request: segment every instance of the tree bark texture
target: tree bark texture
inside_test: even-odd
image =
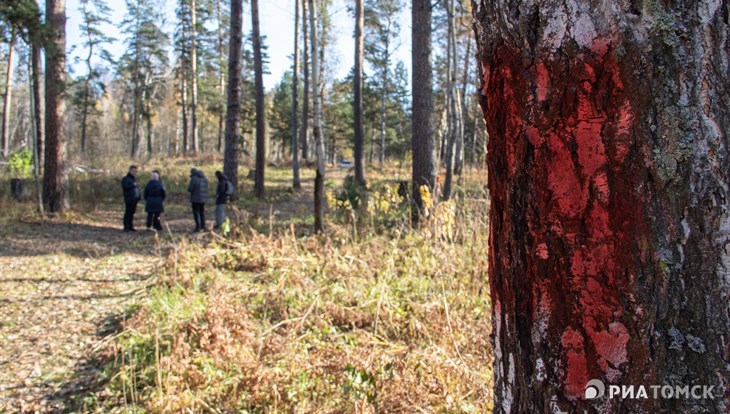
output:
[[[11,36],[8,50],[6,78],[6,87],[4,97],[2,135],[2,157],[8,159],[10,150],[10,136],[9,132],[10,114],[12,91],[12,81],[14,69],[14,46],[16,38],[16,29],[14,26],[11,30]]]
[[[266,155],[266,134],[265,130],[266,120],[264,96],[263,73],[263,69],[259,21],[258,0],[251,0],[251,8],[253,39],[254,57],[255,84],[256,140],[256,162],[254,192],[256,197],[263,197],[264,193],[265,167]]]
[[[44,119],[42,110],[41,87],[41,47],[36,44],[32,44],[31,49],[31,65],[32,89],[32,107],[35,129],[35,142],[37,157],[38,173],[42,175],[42,168],[44,161]]]
[[[730,258],[730,160],[729,149],[730,109],[728,1],[671,2],[647,0],[586,0],[582,1],[482,0],[473,3],[481,80],[480,101],[489,131],[488,158],[491,226],[489,267],[493,316],[493,347],[495,358],[495,413],[571,412],[578,413],[728,413]],[[608,385],[714,386],[714,398],[586,398],[586,384],[595,378]]]
[[[221,10],[221,0],[216,0],[217,27],[218,43],[219,73],[219,81],[218,88],[222,100],[225,96],[225,91],[224,62],[225,61],[224,52],[223,24]],[[224,132],[223,126],[224,118],[222,111],[218,115],[218,129],[217,150],[220,154],[222,147]]]
[[[359,185],[364,187],[366,183],[364,169],[364,153],[363,110],[363,101],[362,97],[363,79],[364,41],[364,11],[363,0],[356,0],[355,19],[355,53],[353,93],[354,97],[354,146],[355,180]]]
[[[314,0],[308,0],[309,4],[309,14],[312,69],[313,100],[313,136],[315,141],[317,162],[314,193],[315,223],[315,231],[319,233],[324,230],[324,200],[325,160],[324,138],[322,131],[322,98],[320,86],[320,63],[317,57],[319,53],[318,20],[316,4]]]
[[[65,106],[65,95],[66,59],[65,54],[66,36],[65,23],[66,25],[65,0],[46,0],[46,21],[53,30],[52,40],[46,50],[45,99],[46,106],[45,129],[46,134],[45,151],[44,186],[44,197],[48,211],[52,213],[61,212],[69,208],[68,191],[68,183],[66,167]]]
[[[191,88],[191,119],[192,149],[195,154],[200,150],[199,136],[197,122],[197,104],[198,98],[197,75],[197,41],[196,4],[196,0],[191,0],[190,10],[191,16],[191,23],[190,38],[191,42],[190,49]]]
[[[412,147],[413,163],[412,168],[413,196],[415,203],[412,213],[413,220],[417,223],[423,204],[421,197],[420,186],[427,186],[432,192],[436,184],[437,168],[435,153],[433,117],[433,77],[432,73],[431,40],[432,5],[430,0],[412,0]]]
[[[242,50],[242,0],[231,0],[231,17],[229,50],[227,100],[225,137],[224,172],[237,189],[240,131],[240,85]]]
[[[303,91],[302,114],[302,127],[300,132],[302,152],[302,157],[307,165],[309,158],[309,128],[310,116],[309,112],[310,94],[310,78],[309,73],[310,63],[309,59],[308,26],[308,7],[307,0],[302,0],[302,21],[303,43]]]
[[[294,58],[292,84],[292,141],[291,145],[292,157],[292,167],[293,173],[292,188],[297,189],[301,188],[300,178],[299,153],[299,142],[298,138],[299,130],[298,118],[299,112],[299,70],[300,66],[299,59],[299,29],[300,25],[299,18],[299,4],[300,0],[295,0],[294,33]]]
[[[38,80],[36,76],[37,69],[36,65],[40,62],[36,53],[39,47],[32,40],[29,46],[30,59],[28,59],[28,67],[29,105],[31,109],[31,120],[33,159],[33,172],[37,210],[41,217],[44,213],[42,187],[40,181],[40,157],[39,148],[41,125],[39,121],[41,117],[37,117],[40,111],[37,102],[37,87],[36,83]]]

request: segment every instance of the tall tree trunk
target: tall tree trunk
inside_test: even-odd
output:
[[[182,151],[185,156],[187,153],[189,146],[188,120],[187,111],[187,78],[185,73],[184,64],[185,63],[181,62],[180,75],[181,73],[181,112],[182,134]]]
[[[495,412],[728,413],[729,357],[728,350],[730,280],[730,153],[727,145],[730,127],[728,52],[728,2],[621,2],[598,0],[583,8],[565,1],[480,0],[474,10],[482,84],[480,98],[489,131],[488,159],[491,205],[489,263],[493,329]],[[649,398],[611,397],[611,386],[644,386]],[[677,397],[677,387],[714,386],[714,398]],[[601,381],[606,388],[603,398],[591,398],[602,386],[589,380]]]
[[[240,94],[242,47],[242,18],[243,9],[242,4],[243,0],[231,0],[229,53],[228,70],[227,101],[226,118],[225,139],[224,172],[237,189],[240,133]]]
[[[413,164],[412,168],[413,196],[415,203],[412,213],[413,222],[417,223],[423,206],[420,189],[423,185],[433,192],[436,182],[437,174],[434,143],[433,112],[433,88],[431,49],[431,39],[432,9],[430,0],[412,0],[412,142]]]
[[[451,97],[453,125],[454,152],[453,159],[453,174],[457,175],[461,174],[461,168],[463,161],[463,147],[464,137],[463,116],[461,103],[462,101],[459,91],[457,80],[458,60],[458,54],[456,32],[456,0],[451,0],[451,6],[450,10],[451,20],[451,45],[452,49],[451,56]]]
[[[364,169],[363,149],[364,145],[363,116],[363,99],[362,95],[363,81],[364,39],[364,11],[363,0],[356,0],[355,27],[355,48],[354,81],[353,89],[354,95],[354,146],[355,180],[360,186],[365,187],[366,183]]]
[[[308,27],[308,9],[307,0],[302,0],[302,18],[303,52],[303,91],[302,116],[302,127],[300,132],[301,136],[302,157],[307,165],[309,158],[309,127],[310,117],[309,113],[310,93],[310,79],[309,72],[310,64],[309,60]]]
[[[447,81],[447,97],[446,101],[447,113],[447,136],[445,140],[446,146],[444,150],[444,156],[445,176],[442,195],[444,200],[450,200],[453,186],[453,177],[455,153],[455,148],[457,136],[456,95],[455,94],[456,85],[455,78],[456,68],[454,64],[455,60],[455,49],[454,0],[447,0],[444,6],[446,8],[448,24],[447,35],[447,60],[446,65],[447,69],[446,73]]]
[[[46,106],[45,128],[46,132],[44,180],[44,198],[49,212],[54,213],[69,209],[68,190],[68,181],[66,167],[65,105],[65,95],[66,59],[65,55],[66,35],[65,25],[66,21],[65,6],[65,0],[46,0],[46,21],[54,32],[46,51],[46,80],[45,84]]]
[[[454,171],[456,174],[461,176],[465,159],[466,145],[467,145],[464,131],[467,117],[470,112],[467,107],[467,87],[470,83],[469,72],[473,58],[471,55],[471,47],[474,40],[470,35],[466,40],[467,46],[464,58],[464,63],[462,79],[462,85],[459,102],[460,106],[460,114],[461,126],[462,124],[459,140],[461,141],[457,143],[457,147],[461,145],[461,151],[457,155],[461,154],[456,161]]]
[[[386,104],[388,97],[389,87],[388,83],[389,75],[389,60],[390,55],[389,46],[389,36],[385,36],[384,52],[385,60],[383,63],[382,80],[381,78],[382,86],[380,101],[380,138],[379,147],[380,151],[379,158],[379,162],[381,167],[385,160],[385,146],[386,124]]]
[[[225,94],[225,82],[223,65],[224,67],[224,43],[222,27],[221,0],[216,0],[216,6],[218,25],[217,31],[218,35],[219,73],[219,83],[218,85],[220,98],[224,100]],[[218,114],[218,129],[217,152],[222,152],[223,133],[223,113],[221,110]]]
[[[182,133],[182,153],[186,156],[190,144],[188,128],[187,81],[187,61],[186,57],[187,51],[187,34],[186,19],[181,17],[181,27],[180,31],[181,39],[179,71],[181,94],[181,111]],[[180,7],[183,7],[182,3]]]
[[[147,160],[151,159],[153,153],[153,149],[151,112],[151,108],[150,104],[151,98],[148,92],[145,92],[145,100],[144,98],[145,106],[144,116],[146,123],[146,131],[147,153]],[[149,87],[148,83],[150,79],[147,79],[145,83],[146,85],[145,89],[147,90]]]
[[[255,197],[263,197],[264,193],[266,150],[265,111],[262,56],[261,51],[261,41],[259,23],[258,0],[251,0],[251,9],[254,55],[255,89],[256,135],[256,158],[254,191]]]
[[[316,86],[313,89],[313,108],[314,112],[313,123],[313,135],[316,147],[317,167],[316,172],[314,194],[315,220],[315,231],[319,233],[324,230],[324,199],[325,161],[324,138],[322,132],[322,101],[320,85],[321,78],[318,55],[319,56],[318,20],[316,4],[314,0],[308,0],[309,6],[310,34],[312,65],[312,84]]]
[[[191,42],[190,57],[191,79],[191,120],[192,148],[194,153],[199,152],[200,146],[197,119],[197,103],[198,99],[197,74],[197,43],[196,2],[195,0],[191,0],[191,5],[190,9],[191,17],[191,27],[190,36]]]
[[[11,37],[9,45],[7,60],[6,83],[6,87],[4,99],[2,134],[2,152],[3,158],[8,158],[10,149],[10,139],[9,132],[10,114],[12,91],[12,82],[14,66],[14,46],[16,38],[16,29],[14,25],[11,30]]]
[[[298,93],[299,65],[299,4],[300,0],[295,0],[294,37],[294,61],[293,68],[292,91],[292,159],[293,179],[292,188],[297,189],[301,188],[299,166],[299,144],[298,140],[299,128],[298,122],[299,100]]]
[[[82,153],[85,153],[87,137],[87,120],[89,109],[89,103],[91,92],[91,84],[93,77],[93,72],[92,61],[94,43],[92,37],[92,30],[90,26],[90,20],[85,18],[86,30],[89,35],[88,41],[89,49],[87,57],[85,61],[87,68],[87,74],[84,85],[84,94],[82,107],[81,134],[80,147]]]
[[[36,97],[37,87],[35,74],[37,70],[36,66],[38,62],[36,55],[37,46],[33,44],[32,39],[29,50],[30,59],[28,59],[28,73],[29,99],[31,114],[32,145],[33,151],[33,173],[36,196],[36,207],[41,217],[44,213],[42,189],[40,181],[39,139],[41,126],[37,117],[39,111]]]
[[[41,82],[41,46],[35,43],[31,48],[31,66],[32,88],[32,117],[34,118],[35,132],[37,159],[38,171],[39,175],[43,173],[42,169],[44,164],[44,135],[44,121],[42,109]]]

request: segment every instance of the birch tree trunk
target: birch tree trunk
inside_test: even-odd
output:
[[[492,307],[496,413],[570,412],[579,413],[728,413],[730,262],[730,158],[728,137],[730,133],[728,23],[728,1],[671,2],[594,0],[577,1],[481,0],[473,4],[482,84],[480,100],[489,131],[488,156],[491,230],[489,264]],[[673,387],[714,386],[714,398],[666,398],[665,388],[653,399],[651,385]],[[646,386],[648,398],[609,397],[610,386]],[[595,399],[587,384],[595,378],[607,388],[603,397]]]

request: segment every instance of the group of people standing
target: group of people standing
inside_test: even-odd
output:
[[[160,173],[157,169],[151,173],[150,179],[141,193],[137,179],[138,167],[133,164],[121,182],[123,192],[125,207],[123,222],[125,232],[134,232],[134,217],[139,200],[145,199],[145,210],[147,212],[146,229],[162,230],[160,218],[164,210],[164,201],[166,197],[166,189],[160,177]],[[202,171],[192,168],[190,174],[190,181],[188,187],[195,225],[195,232],[206,230],[205,205],[208,200],[208,180]],[[219,228],[225,220],[226,214],[225,204],[233,194],[233,185],[222,172],[217,170],[215,174],[218,181],[216,192],[215,229]]]

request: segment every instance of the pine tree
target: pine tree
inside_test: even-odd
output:
[[[255,174],[254,193],[256,197],[263,197],[264,193],[266,150],[265,141],[266,137],[265,124],[266,126],[263,78],[263,63],[259,23],[258,0],[251,0],[252,35],[254,51],[255,91],[256,113],[256,161]]]
[[[168,62],[166,47],[168,36],[162,31],[160,26],[162,19],[160,4],[155,0],[126,0],[127,12],[121,24],[121,28],[127,36],[126,41],[127,49],[121,57],[118,71],[121,78],[124,79],[126,92],[129,98],[125,104],[131,119],[131,158],[138,158],[141,147],[140,129],[142,120],[146,120],[147,138],[147,154],[151,157],[152,150],[151,123],[153,106],[152,101],[161,97],[163,76]]]
[[[433,114],[433,85],[431,53],[431,36],[432,8],[430,0],[412,0],[412,137],[413,164],[412,169],[413,196],[415,203],[412,213],[413,222],[418,222],[423,206],[421,191],[422,186],[428,189],[433,193],[436,185],[437,168],[436,164],[432,112]]]
[[[395,43],[400,31],[398,20],[398,12],[403,6],[403,0],[368,0],[365,6],[365,47],[366,53],[365,57],[373,69],[375,79],[377,79],[380,98],[379,106],[380,110],[379,125],[379,162],[384,163],[386,152],[387,106],[391,96],[391,84],[390,86],[392,57],[396,49]]]
[[[224,172],[237,189],[238,187],[238,172],[241,106],[240,98],[243,37],[242,28],[243,0],[231,0],[230,19],[228,74],[225,137]]]
[[[363,0],[356,0],[355,13],[355,48],[353,84],[354,138],[354,150],[355,180],[360,186],[365,187],[366,183],[364,169],[364,141],[363,118],[363,75],[364,45],[364,13]]]
[[[44,200],[50,213],[62,212],[70,208],[68,196],[68,179],[66,165],[67,158],[66,149],[65,120],[66,42],[66,17],[64,0],[46,0],[46,21],[53,31],[52,41],[46,45],[45,108],[46,108],[45,125],[46,140],[45,145],[44,190]]]
[[[104,45],[113,42],[114,38],[105,34],[101,24],[110,24],[110,9],[104,0],[80,0],[80,9],[82,20],[80,27],[81,34],[84,39],[84,46],[89,50],[85,60],[87,72],[82,91],[82,96],[78,101],[77,107],[80,108],[81,128],[80,148],[82,153],[86,151],[88,122],[88,116],[96,114],[95,107],[99,97],[104,93],[104,84],[98,81],[102,73],[99,67],[92,62],[96,56],[111,63],[111,57]]]

